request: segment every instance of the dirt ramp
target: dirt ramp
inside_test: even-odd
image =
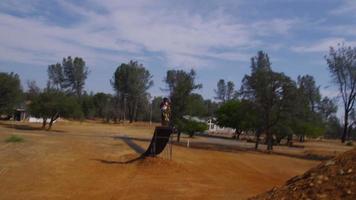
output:
[[[285,185],[279,188],[275,188],[265,193],[249,199],[251,200],[273,200],[277,199],[292,200],[308,199],[313,200],[315,199],[356,200],[356,148],[340,155],[333,159],[324,162],[300,176],[297,176],[287,181]]]

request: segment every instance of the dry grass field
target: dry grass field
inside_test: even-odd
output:
[[[290,178],[300,174],[317,165],[320,161],[298,158],[293,155],[316,154],[335,155],[350,148],[333,141],[321,142],[307,142],[304,148],[298,148],[276,147],[275,152],[287,153],[287,155],[270,154],[263,152],[246,151],[240,150],[227,151],[212,147],[208,148],[187,148],[183,145],[173,145],[173,160],[167,160],[164,155],[157,158],[150,158],[126,164],[124,162],[136,157],[138,148],[146,149],[153,134],[154,125],[142,123],[120,125],[104,124],[96,122],[73,122],[63,121],[54,125],[52,131],[44,131],[39,129],[40,125],[21,122],[10,122],[0,121],[0,200],[25,199],[191,199],[245,199],[280,185]],[[202,146],[206,144],[211,146],[209,138],[197,137],[189,140]],[[13,134],[25,139],[20,142],[4,142]],[[226,146],[233,146],[235,142],[237,146],[251,145],[247,143],[227,140],[231,142]],[[182,143],[187,142],[187,138],[183,137]]]

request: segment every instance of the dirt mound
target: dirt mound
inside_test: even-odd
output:
[[[251,200],[258,200],[262,199],[266,200],[273,199],[287,200],[294,199],[341,199],[345,200],[350,199],[356,199],[356,148],[340,155],[335,158],[322,163],[316,167],[311,169],[304,174],[293,178],[287,181],[285,185],[279,188],[275,188],[265,193],[249,199]]]

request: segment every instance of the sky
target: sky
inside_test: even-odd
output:
[[[241,81],[244,75],[250,73],[250,58],[256,55],[258,50],[262,50],[269,54],[273,70],[284,73],[295,80],[298,75],[313,75],[323,95],[334,97],[338,94],[332,83],[325,59],[330,46],[336,46],[339,42],[351,46],[356,46],[356,0],[181,0],[132,0],[128,1],[114,0],[0,0],[0,72],[14,72],[19,74],[25,89],[27,81],[34,80],[42,87],[46,86],[48,65],[56,63],[68,56],[84,58],[90,71],[85,87],[86,91],[114,93],[110,81],[115,70],[120,64],[135,60],[144,65],[153,75],[154,85],[150,90],[152,96],[167,95],[163,80],[167,70],[172,69],[197,70],[197,83],[203,84],[203,88],[196,92],[201,94],[206,98],[213,98],[217,80],[222,79],[235,82],[237,90],[241,85]]]

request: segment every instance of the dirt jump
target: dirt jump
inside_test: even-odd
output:
[[[276,199],[285,200],[320,199],[345,200],[356,200],[356,149],[354,149],[342,154],[335,158],[324,162],[320,164],[316,167],[309,170],[302,175],[297,176],[287,181],[285,185],[279,188],[274,188],[266,193],[250,199],[251,200],[272,200]]]

